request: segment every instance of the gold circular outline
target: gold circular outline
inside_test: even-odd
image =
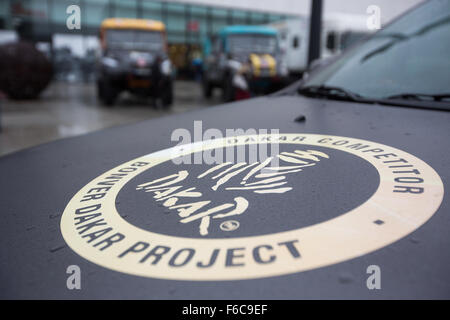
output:
[[[67,205],[63,213],[60,226],[63,237],[70,248],[84,258],[101,266],[117,271],[140,276],[163,279],[197,281],[230,280],[252,279],[276,276],[314,269],[334,264],[358,257],[382,248],[406,236],[424,224],[438,209],[443,199],[444,189],[441,179],[434,169],[418,158],[398,149],[370,141],[339,136],[308,134],[269,134],[265,135],[246,135],[198,142],[166,149],[140,157],[116,167],[95,178],[74,195]],[[216,148],[267,142],[269,138],[287,137],[287,141],[276,141],[280,143],[327,147],[351,153],[371,163],[379,173],[380,183],[374,194],[365,202],[348,212],[326,221],[302,228],[260,236],[218,239],[185,238],[153,233],[130,224],[121,217],[115,207],[116,196],[126,183],[144,171],[158,164],[180,156]],[[73,222],[74,211],[82,205],[80,201],[86,192],[107,176],[138,161],[143,161],[151,163],[131,173],[114,185],[102,200],[102,216],[110,227],[126,236],[124,240],[115,244],[106,250],[101,251],[87,243],[77,232]],[[181,268],[170,267],[161,261],[156,265],[145,263],[139,263],[140,256],[118,259],[118,255],[137,241],[150,242],[150,246],[163,245],[173,248],[173,252],[182,248],[194,248],[196,261],[208,261],[211,251],[220,247],[219,257],[223,260],[224,251],[231,248],[245,247],[242,267],[227,267],[217,262],[211,269],[198,269],[195,263],[191,263]],[[392,193],[395,175],[381,160],[377,160],[372,154],[353,149],[345,149],[346,145],[362,143],[374,148],[383,149],[383,153],[393,153],[402,158],[419,170],[424,181],[421,185],[425,190],[423,194]],[[287,250],[278,249],[275,261],[268,264],[258,264],[251,257],[250,249],[263,244],[274,247],[281,242],[297,239],[301,257],[294,260]],[[342,146],[317,142],[323,138],[333,141],[345,139],[350,142]],[[381,227],[372,222],[378,219],[386,221]],[[306,137],[304,141],[291,141],[296,137]]]

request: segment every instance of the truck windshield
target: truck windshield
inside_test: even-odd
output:
[[[111,49],[141,50],[150,51],[159,51],[163,50],[163,38],[161,32],[154,31],[136,30],[122,30],[114,29],[106,31],[106,38],[107,46]]]
[[[333,63],[315,73],[304,83],[302,87],[337,87],[362,97],[374,99],[431,99],[436,97],[435,101],[443,101],[450,93],[450,0],[434,0],[426,3],[404,15],[377,33],[368,40],[345,53]]]
[[[277,40],[276,36],[271,35],[249,34],[237,34],[233,35],[228,35],[228,44],[229,52],[237,54],[246,53],[258,53],[275,54],[277,50]]]

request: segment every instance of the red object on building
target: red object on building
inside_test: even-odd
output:
[[[197,20],[193,20],[188,22],[187,21],[186,29],[189,31],[194,32],[198,32],[199,30],[199,22]]]

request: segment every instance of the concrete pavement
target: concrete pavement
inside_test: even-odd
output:
[[[123,93],[114,107],[105,107],[98,102],[96,96],[95,83],[71,83],[53,82],[38,100],[22,101],[4,100],[2,108],[2,130],[0,134],[0,156],[29,147],[61,138],[74,136],[114,126],[128,124],[144,120],[206,107],[220,103],[220,98],[218,93],[210,100],[205,100],[202,96],[201,88],[198,83],[185,81],[175,81],[175,97],[173,106],[171,110],[165,110],[157,109],[151,99],[142,99]]]

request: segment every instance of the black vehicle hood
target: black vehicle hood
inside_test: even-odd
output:
[[[356,258],[307,271],[257,279],[226,281],[180,281],[140,277],[110,270],[82,258],[67,246],[60,232],[61,215],[69,200],[84,186],[97,176],[119,165],[146,154],[168,148],[177,144],[170,141],[173,130],[183,127],[193,132],[193,121],[202,120],[203,129],[216,128],[223,130],[236,128],[279,129],[281,133],[305,133],[349,137],[381,143],[407,152],[424,161],[438,173],[446,190],[450,181],[450,145],[448,141],[450,134],[450,113],[448,112],[311,99],[295,96],[257,98],[243,102],[233,103],[193,112],[151,120],[48,143],[0,158],[1,253],[0,268],[1,298],[132,298],[155,299],[334,299],[450,298],[450,277],[447,269],[450,264],[450,199],[447,191],[439,208],[429,221],[415,231],[390,245]],[[75,264],[82,270],[82,290],[67,290],[66,285],[66,267]],[[368,290],[366,286],[368,265],[378,265],[381,269],[381,290]],[[300,212],[308,209],[301,204],[287,203],[286,206],[295,205]],[[301,115],[306,119],[301,122],[293,121]],[[346,187],[337,181],[334,187]]]

